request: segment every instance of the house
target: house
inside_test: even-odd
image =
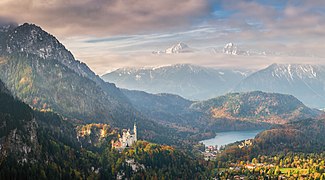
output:
[[[255,165],[251,164],[248,164],[244,167],[250,170],[255,168]]]

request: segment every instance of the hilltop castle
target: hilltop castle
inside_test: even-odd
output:
[[[128,147],[131,147],[137,140],[137,127],[135,122],[134,125],[133,134],[131,134],[130,129],[126,130],[127,129],[123,129],[122,134],[122,138],[119,134],[119,139],[116,141],[112,140],[111,142],[112,144],[112,148],[119,149],[117,150],[122,150]]]

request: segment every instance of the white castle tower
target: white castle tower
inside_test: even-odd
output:
[[[137,129],[136,122],[134,122],[134,137],[135,143],[137,140]]]

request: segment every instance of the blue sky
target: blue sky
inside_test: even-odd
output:
[[[207,66],[227,68],[234,68],[238,66],[244,68],[260,68],[273,63],[324,63],[325,17],[325,1],[313,0],[228,0],[140,0],[82,0],[78,1],[68,0],[26,0],[22,1],[2,0],[0,4],[0,21],[14,21],[18,23],[30,22],[38,25],[58,38],[80,60],[87,63],[96,73],[101,74],[114,69],[127,66],[160,66],[165,64],[190,63]],[[215,53],[215,49],[221,49],[227,42],[233,42],[242,50],[276,52],[282,56],[257,57],[236,57]],[[166,55],[154,56],[151,52],[165,49],[179,42],[184,42],[197,51],[190,54]]]

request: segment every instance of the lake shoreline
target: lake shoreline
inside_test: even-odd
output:
[[[221,147],[219,146],[224,146],[235,142],[244,140],[249,139],[253,139],[256,135],[265,130],[266,129],[261,129],[257,130],[253,130],[235,131],[230,131],[220,132],[216,133],[215,137],[209,139],[201,140],[200,143],[202,143],[206,146],[218,146],[219,149]]]

